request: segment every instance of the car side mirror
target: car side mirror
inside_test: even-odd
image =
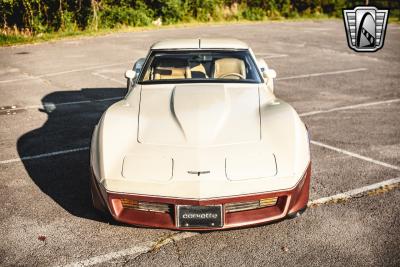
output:
[[[266,84],[267,88],[273,93],[274,93],[274,79],[276,78],[277,74],[275,70],[271,69],[270,70],[266,64],[265,66],[262,70],[262,74]]]
[[[263,77],[267,79],[272,79],[276,78],[277,74],[275,70],[271,69],[265,69],[263,72]]]
[[[267,64],[263,58],[259,58],[258,60],[257,58],[257,64],[264,78],[268,81],[273,79],[276,78],[277,75],[275,70],[271,69],[269,69]]]
[[[125,73],[125,78],[131,80],[135,78],[136,74],[137,73],[133,70],[127,70]]]
[[[129,90],[132,83],[132,82],[136,76],[136,72],[133,70],[127,70],[125,73],[125,77],[127,80],[127,89]]]
[[[263,58],[258,58],[257,60],[257,64],[262,74],[265,70],[269,69],[268,68],[268,65],[267,64]]]

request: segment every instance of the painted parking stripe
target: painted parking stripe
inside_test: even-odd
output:
[[[267,53],[256,53],[254,54],[258,57],[262,57],[264,59],[268,59],[279,58],[288,57],[288,55],[287,54],[283,54]]]
[[[381,101],[372,102],[359,104],[346,106],[334,108],[326,110],[320,110],[303,113],[299,114],[302,117],[304,117],[319,114],[328,113],[338,111],[353,109],[362,108],[377,105],[385,104],[389,104],[393,103],[400,102],[400,98],[395,98],[397,99],[393,99]]]
[[[316,141],[310,140],[311,144],[329,149],[340,153],[372,163],[385,167],[400,171],[400,167],[393,165],[380,161],[355,153],[342,149],[338,148]],[[26,161],[30,160],[43,158],[56,156],[61,155],[78,152],[88,150],[90,147],[81,147],[77,148],[52,152],[24,157],[5,160],[0,161],[0,164],[5,164],[22,161]]]
[[[92,75],[100,77],[103,79],[110,81],[126,86],[127,84],[126,80],[125,82],[123,82],[121,81],[107,76],[97,72],[92,72]]]
[[[111,98],[106,98],[90,100],[74,101],[70,102],[52,103],[45,103],[42,105],[32,105],[21,107],[19,107],[4,109],[1,111],[14,110],[12,111],[19,110],[36,109],[40,108],[44,108],[44,109],[48,108],[52,108],[62,106],[73,105],[86,104],[100,102],[104,102],[111,101],[120,100],[124,97],[109,97]]]
[[[115,259],[121,258],[127,256],[134,257],[134,258],[151,250],[151,249],[155,244],[155,242],[142,242],[144,243],[140,243],[133,247],[126,249],[106,254],[90,258],[79,262],[73,263],[66,265],[66,267],[75,267],[90,266],[103,263],[108,262]]]
[[[25,156],[20,158],[16,158],[7,160],[4,160],[0,161],[0,164],[7,164],[17,162],[27,161],[31,160],[44,158],[67,154],[79,152],[89,150],[89,149],[88,145],[87,147],[82,147],[65,150],[57,151],[46,153],[29,156]]]
[[[93,257],[85,260],[65,265],[65,267],[75,267],[90,266],[107,262],[120,258],[128,256],[135,258],[152,250],[163,246],[167,244],[188,238],[195,236],[200,234],[193,232],[181,232],[174,234],[164,240],[160,243],[155,241],[142,242],[133,247],[126,249],[98,256]]]
[[[335,147],[316,141],[311,140],[310,143],[314,145],[326,148],[352,157],[356,158],[373,163],[384,167],[393,169],[399,171],[400,171],[400,167],[398,166],[393,165],[380,161],[355,153],[342,149]]]
[[[348,73],[359,72],[369,70],[366,68],[354,68],[356,69],[351,69],[335,71],[327,72],[316,73],[299,75],[284,77],[280,78],[276,78],[277,82],[279,80],[286,80],[297,79],[314,77],[330,75],[334,75]]]
[[[279,55],[279,54],[275,55],[265,56],[262,58],[266,59],[270,59],[279,58],[288,57],[288,55],[282,54]]]
[[[64,71],[50,73],[39,75],[34,76],[34,75],[28,77],[22,78],[18,78],[0,81],[0,84],[15,82],[29,80],[55,76],[72,73],[76,72],[80,72],[90,70],[99,69],[107,67],[125,65],[133,62],[123,62],[121,63],[115,63],[111,64],[99,65],[90,66],[82,68]]]
[[[123,65],[128,64],[133,62],[126,62],[122,63],[117,63],[91,66],[83,68],[57,72],[50,73],[39,75],[13,79],[5,80],[0,81],[0,84],[15,82],[29,80],[55,76],[71,73],[97,69],[107,67]],[[318,76],[331,75],[347,73],[362,71],[366,71],[368,68],[359,68],[357,69],[353,69],[336,71],[319,73],[306,74],[286,77],[276,78],[276,80],[286,80],[302,78],[314,77]],[[287,56],[285,55],[271,55],[269,58]]]
[[[300,114],[300,116],[309,116],[314,114],[325,113],[334,111],[347,109],[361,107],[365,106],[383,104],[387,102],[381,101],[379,102],[365,103],[363,104],[348,106],[341,107],[328,110],[324,110],[316,111]],[[338,71],[334,72],[324,73],[318,73],[302,75],[297,76],[285,77],[280,78],[280,80],[289,79],[302,78],[307,77],[311,77],[325,75],[329,75],[343,73],[343,71]],[[98,101],[118,100],[118,98],[110,99],[112,98],[108,98],[104,99],[92,100],[85,101],[81,101],[67,102],[54,104],[54,106],[66,105],[83,104]],[[103,74],[97,73],[99,72],[94,72],[93,75],[100,77],[104,79],[112,81],[122,85],[126,85],[126,83],[109,77]],[[18,109],[32,109],[44,107],[41,105],[31,105],[17,108]],[[387,103],[400,101],[397,99],[392,100],[388,100]],[[349,71],[345,71],[345,73]],[[361,69],[356,69],[359,70]]]
[[[311,140],[311,144],[322,147],[353,157],[373,163],[378,165],[396,170],[400,171],[400,167],[393,165],[380,161],[355,153],[342,149],[331,146],[317,141]],[[88,150],[90,147],[81,147],[65,150],[63,150],[46,153],[29,156],[26,156],[21,158],[17,158],[5,160],[0,161],[0,164],[6,164],[15,162],[26,161],[36,159],[51,157],[61,155],[78,152]]]
[[[344,110],[361,108],[371,106],[385,104],[389,104],[393,103],[400,102],[400,101],[400,100],[399,98],[387,100],[382,101],[370,102],[354,105],[344,106],[330,109],[326,110],[320,110],[303,113],[300,113],[299,116],[303,117],[310,116],[318,114],[327,113]],[[11,109],[11,108],[8,110],[36,109],[41,108],[46,108],[46,105],[48,105],[54,107],[66,105],[86,104],[89,103],[102,102],[122,99],[124,97],[111,97],[113,98],[108,98],[93,100],[86,100],[80,101],[66,102],[46,104],[46,103],[42,105],[31,105],[22,107],[18,107]],[[3,110],[7,110],[9,109],[5,109]]]
[[[166,239],[160,244],[156,247],[156,241],[140,243],[133,247],[126,249],[94,257],[73,263],[66,265],[67,267],[90,266],[97,264],[101,264],[124,257],[128,257],[132,260],[141,255],[149,252],[156,248],[158,248],[170,243],[192,237],[201,234],[194,232],[181,232]],[[308,202],[308,207],[313,207],[329,203],[335,203],[335,201],[343,200],[347,200],[369,192],[378,189],[393,185],[400,184],[400,177],[398,177],[373,184],[355,189],[342,193],[327,197],[325,197],[314,200]]]
[[[337,194],[332,196],[324,197],[319,199],[313,200],[308,202],[308,207],[330,203],[341,200],[347,200],[352,198],[357,197],[365,193],[382,188],[384,188],[387,186],[395,185],[400,183],[400,177],[399,177],[387,180],[373,184],[362,187],[355,189],[342,193]]]
[[[360,159],[383,166],[391,169],[400,170],[400,167],[396,166],[367,157],[345,150],[328,145],[317,141],[311,140],[310,142],[314,145],[322,147]],[[0,161],[0,164],[4,164],[26,160],[45,157],[50,157],[54,155],[58,155],[70,153],[78,151],[87,149],[88,148],[78,148],[76,149],[59,151],[48,153],[27,157],[21,158],[23,159],[18,158]],[[332,112],[338,110],[352,109],[362,107],[374,105],[391,103],[400,101],[400,99],[392,99],[394,100],[381,101],[361,104],[357,105],[347,106],[342,107],[318,112],[321,113]],[[69,102],[54,104],[48,104],[53,107],[56,106],[80,104],[84,104],[94,102],[118,100],[123,97],[114,97],[110,98],[95,100],[89,100],[81,101]],[[41,105],[35,105],[22,108],[17,108],[13,110],[21,109],[36,108],[44,107]],[[315,114],[319,114],[314,112],[313,114],[304,113],[299,116],[307,116]],[[46,109],[46,104],[44,106]]]

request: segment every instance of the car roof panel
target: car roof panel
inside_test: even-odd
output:
[[[202,39],[196,38],[197,39],[170,39],[158,42],[154,44],[151,48],[152,50],[185,49],[247,49],[249,48],[247,44],[241,41],[236,39],[226,38],[200,38]]]

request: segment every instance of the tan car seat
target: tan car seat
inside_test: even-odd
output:
[[[246,73],[244,61],[236,58],[222,58],[224,59],[219,59],[215,61],[214,66],[214,78],[219,78],[222,76],[232,73],[236,73],[242,75],[245,79],[246,77]],[[225,78],[234,79],[241,79],[237,76],[235,76],[231,75],[233,76],[228,76]]]
[[[188,74],[187,68],[171,67],[157,67],[154,71],[154,80],[175,79],[182,79],[189,78],[188,75],[190,76],[190,74]]]

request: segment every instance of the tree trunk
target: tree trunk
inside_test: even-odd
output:
[[[93,17],[92,22],[92,28],[97,31],[98,29],[98,14],[97,16],[99,6],[98,2],[95,0],[91,0],[92,13]]]

